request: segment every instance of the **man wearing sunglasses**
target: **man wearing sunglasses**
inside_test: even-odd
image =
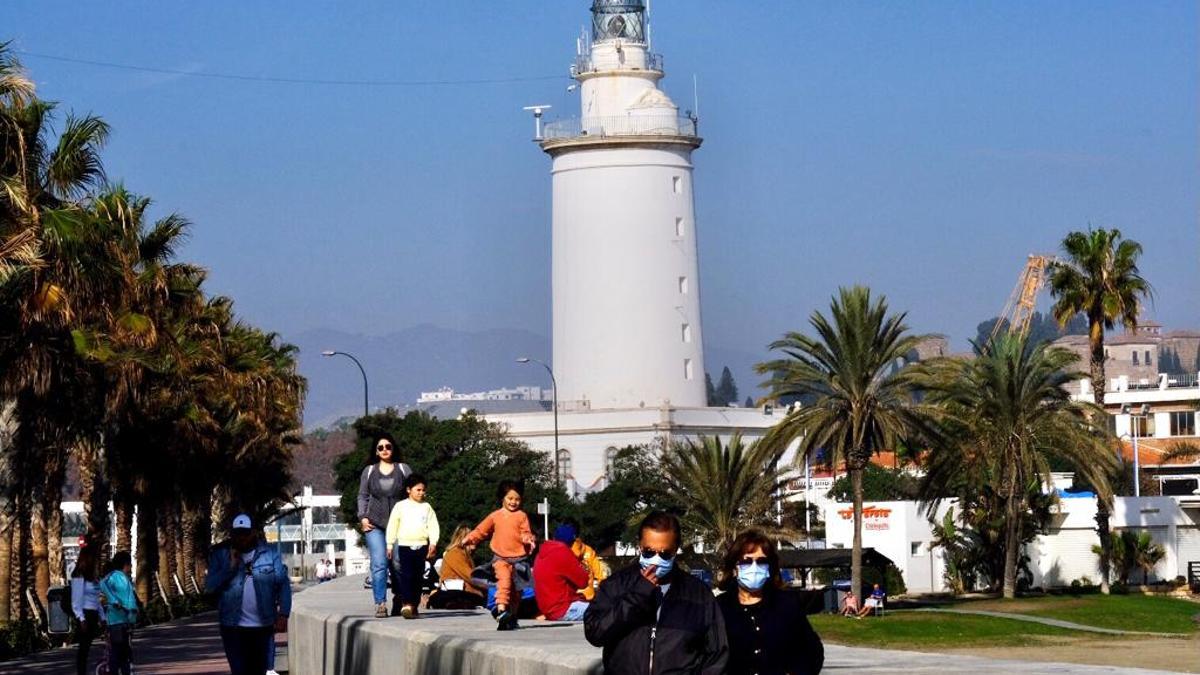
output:
[[[591,644],[602,648],[605,672],[636,674],[694,674],[714,675],[725,672],[728,658],[727,637],[721,613],[710,588],[703,582],[677,567],[677,555],[681,541],[680,522],[674,515],[654,511],[644,519],[639,528],[639,555],[636,563],[618,571],[599,585],[595,599],[585,613],[585,636]]]

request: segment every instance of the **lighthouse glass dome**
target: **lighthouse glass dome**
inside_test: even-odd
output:
[[[596,42],[618,39],[638,43],[645,43],[645,6],[643,0],[594,0],[591,10],[593,15],[593,24],[592,39]]]

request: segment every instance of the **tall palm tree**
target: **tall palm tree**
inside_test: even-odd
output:
[[[665,449],[660,463],[667,497],[683,509],[683,524],[706,544],[710,555],[720,556],[741,531],[753,527],[772,532],[780,531],[777,519],[777,498],[784,484],[778,467],[779,453],[760,442],[745,444],[739,432],[734,434],[724,443],[719,436],[705,436],[676,443]]]
[[[816,337],[792,331],[769,346],[784,353],[785,357],[756,365],[758,372],[772,376],[766,383],[773,398],[799,397],[802,403],[769,431],[761,443],[779,453],[793,443],[798,443],[797,462],[822,450],[834,466],[843,466],[850,476],[853,488],[853,511],[852,588],[862,588],[862,518],[863,496],[862,473],[873,455],[881,450],[896,447],[903,439],[917,437],[927,428],[913,398],[915,381],[912,369],[904,366],[905,358],[924,337],[908,333],[904,313],[891,315],[884,297],[873,298],[868,287],[841,288],[830,306],[831,320],[818,310],[809,318]]]
[[[1080,375],[1069,368],[1079,359],[1071,351],[1043,344],[1031,345],[1027,336],[1003,334],[984,345],[976,345],[975,360],[942,359],[923,368],[922,384],[927,392],[931,411],[935,411],[943,428],[927,464],[926,485],[948,484],[964,473],[990,469],[998,478],[998,486],[1004,505],[1004,548],[1003,597],[1015,598],[1018,562],[1030,492],[1050,482],[1051,458],[1060,457],[1091,478],[1099,495],[1110,492],[1106,477],[1114,466],[1106,426],[1094,415],[1095,405],[1071,400],[1067,385]]]
[[[1136,328],[1144,299],[1151,297],[1152,290],[1149,284],[1141,275],[1137,263],[1143,249],[1137,241],[1123,239],[1121,230],[1101,228],[1070,232],[1062,242],[1063,258],[1052,263],[1049,278],[1052,295],[1056,298],[1052,313],[1062,327],[1081,312],[1087,319],[1090,356],[1089,367],[1093,397],[1099,416],[1108,415],[1104,408],[1106,383],[1104,339],[1106,330],[1113,329],[1118,323],[1130,329]],[[1111,500],[1100,498],[1098,492],[1096,521],[1101,550],[1100,561],[1101,592],[1108,594],[1112,539],[1110,526]]]

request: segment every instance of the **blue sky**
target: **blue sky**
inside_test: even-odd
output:
[[[703,147],[695,154],[705,340],[711,345],[756,352],[786,329],[800,328],[840,285],[862,282],[886,294],[918,330],[948,333],[961,349],[979,321],[1001,310],[1027,253],[1054,251],[1065,231],[1090,225],[1119,227],[1146,247],[1142,269],[1158,291],[1153,316],[1170,327],[1198,326],[1197,10],[1192,2],[972,2],[882,3],[659,0],[653,4],[654,47],[666,56],[666,91],[690,108],[692,74],[698,75]],[[245,316],[285,335],[324,326],[377,335],[425,322],[457,328],[515,327],[549,334],[549,161],[533,144],[525,104],[551,103],[550,117],[578,110],[566,76],[579,27],[588,20],[587,2],[89,2],[7,1],[0,36],[27,52],[174,70],[304,79],[395,81],[548,78],[506,83],[441,86],[334,86],[235,81],[129,71],[23,56],[45,97],[106,117],[116,129],[106,155],[110,175],[196,222],[185,255],[211,269],[211,290],[232,295]]]

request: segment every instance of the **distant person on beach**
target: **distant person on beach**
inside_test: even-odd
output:
[[[361,475],[357,501],[357,513],[367,546],[370,559],[370,579],[376,618],[383,618],[389,615],[387,604],[387,589],[389,570],[388,552],[385,529],[394,505],[406,497],[404,481],[413,472],[407,464],[398,462],[398,449],[392,436],[381,432],[377,437],[373,447],[378,461],[364,468]]]
[[[585,637],[590,643],[603,649],[604,672],[631,675],[662,673],[717,675],[725,672],[729,658],[726,632],[721,612],[708,585],[675,565],[681,542],[681,530],[678,518],[665,512],[653,512],[644,519],[639,528],[639,555],[636,563],[617,571],[599,586],[595,598],[585,613]]]
[[[497,630],[512,630],[517,628],[517,608],[514,603],[513,565],[527,559],[536,541],[527,514],[521,510],[524,486],[520,481],[507,480],[499,482],[497,497],[501,502],[501,507],[490,514],[464,538],[464,544],[478,544],[490,537],[490,543],[494,556],[492,564],[496,579],[495,606],[492,613],[497,622]]]
[[[577,538],[576,528],[565,522],[555,530],[553,539],[543,542],[537,554],[533,569],[534,592],[537,606],[546,619],[554,621],[582,621],[589,603],[579,594],[588,587],[589,576],[587,571],[571,551],[570,546]]]
[[[204,592],[218,597],[218,615],[221,636],[227,660],[233,675],[260,675],[268,671],[268,650],[273,650],[275,632],[286,632],[291,606],[291,584],[287,569],[278,551],[261,540],[248,514],[239,514],[232,520],[229,540],[215,546],[210,554]]]
[[[406,619],[417,619],[422,593],[422,583],[426,568],[425,561],[435,555],[440,532],[437,516],[431,505],[426,502],[427,481],[420,473],[413,473],[406,478],[405,487],[408,498],[397,503],[393,508],[387,524],[386,537],[388,559],[398,568],[398,583],[392,591],[401,604],[400,615]]]

